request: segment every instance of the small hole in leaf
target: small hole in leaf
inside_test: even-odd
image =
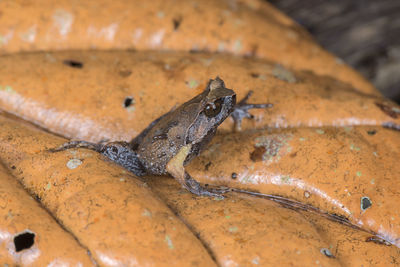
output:
[[[371,130],[367,131],[368,135],[375,135],[377,131],[375,130]]]
[[[133,101],[133,98],[131,97],[126,97],[124,101],[124,107],[127,108],[132,105]]]
[[[178,18],[174,18],[173,21],[173,25],[174,31],[177,31],[180,26],[182,21],[182,17],[176,17]]]
[[[208,171],[210,166],[213,164],[210,162],[208,162],[205,166],[205,170]]]
[[[16,252],[22,251],[22,250],[31,248],[34,243],[35,234],[30,232],[24,232],[14,237],[14,243]]]
[[[79,69],[83,68],[83,63],[78,61],[72,60],[64,60],[63,63],[68,66],[74,68],[79,68]]]
[[[364,211],[372,206],[372,202],[369,197],[362,197],[361,200],[361,210]]]

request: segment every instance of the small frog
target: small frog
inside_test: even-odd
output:
[[[59,151],[71,148],[85,148],[97,151],[128,170],[139,176],[150,174],[159,175],[171,174],[184,188],[197,195],[219,197],[224,193],[231,190],[224,188],[206,188],[202,186],[185,171],[184,166],[202,151],[215,134],[218,126],[231,114],[235,122],[236,128],[240,128],[240,123],[243,118],[253,118],[247,110],[253,108],[270,108],[273,104],[245,104],[251,92],[241,101],[236,106],[236,95],[234,91],[225,87],[224,81],[217,76],[215,80],[211,79],[203,92],[187,102],[156,119],[135,138],[128,143],[122,141],[103,143],[92,143],[84,141],[71,141],[51,151]]]

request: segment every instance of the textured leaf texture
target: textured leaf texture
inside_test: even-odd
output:
[[[0,201],[0,262],[11,265],[130,266],[369,266],[397,266],[400,260],[399,190],[397,183],[400,172],[400,107],[384,98],[354,71],[323,50],[296,24],[262,1],[175,1],[170,6],[164,1],[77,1],[1,1],[0,26]],[[249,103],[273,103],[273,108],[250,110],[254,118],[244,120],[240,131],[235,131],[230,117],[223,123],[207,149],[187,166],[187,171],[202,184],[225,186],[235,189],[223,199],[196,196],[188,192],[169,176],[137,177],[95,152],[83,148],[54,153],[48,150],[58,147],[70,138],[96,142],[132,139],[153,120],[201,92],[209,79],[221,76],[228,88],[234,89],[239,100],[253,90]]]

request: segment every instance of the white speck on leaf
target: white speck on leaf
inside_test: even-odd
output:
[[[160,30],[156,32],[152,35],[151,36],[149,42],[151,47],[157,47],[161,45],[165,34],[165,30],[163,29]]]
[[[67,162],[66,166],[70,169],[71,169],[71,170],[76,168],[82,164],[82,160],[78,159],[71,159]]]
[[[174,248],[174,246],[170,237],[168,236],[170,235],[166,235],[165,237],[165,241],[167,244],[169,248],[169,249],[173,250]]]
[[[74,20],[74,15],[67,11],[62,9],[57,9],[54,13],[52,19],[53,17],[53,22],[54,26],[58,29],[60,35],[64,36],[68,34],[70,32],[72,24]]]
[[[20,34],[20,38],[24,41],[29,43],[33,43],[35,41],[36,35],[36,25],[32,25],[27,31]]]

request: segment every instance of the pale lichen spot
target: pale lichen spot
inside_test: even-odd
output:
[[[325,134],[325,131],[321,129],[316,129],[315,132],[321,135]]]
[[[232,226],[228,228],[228,231],[232,233],[234,233],[238,231],[238,227],[236,226]]]
[[[106,27],[105,27],[100,31],[101,35],[103,35],[105,39],[111,42],[114,41],[114,38],[117,31],[119,27],[120,26],[116,23],[113,23]]]
[[[52,19],[53,17],[53,22],[54,26],[58,29],[58,31],[61,36],[65,36],[70,32],[72,24],[74,20],[74,15],[71,13],[63,9],[57,9],[53,14]]]
[[[350,143],[350,149],[356,151],[360,151],[361,150],[360,147],[359,147],[352,143],[351,145]]]
[[[172,241],[169,235],[166,235],[165,237],[165,241],[169,249],[172,250],[174,249],[174,246]]]
[[[260,259],[257,255],[257,257],[253,258],[251,262],[256,265],[259,265],[260,261]]]
[[[10,31],[6,34],[0,34],[0,47],[8,44],[9,42],[12,38],[14,33],[12,32],[14,31]]]
[[[191,89],[194,89],[198,87],[199,83],[198,81],[194,79],[190,79],[187,83],[186,81],[187,86]]]
[[[242,49],[242,42],[239,40],[235,40],[233,44],[233,52],[235,53],[239,53]]]
[[[144,209],[143,213],[142,211],[142,216],[148,217],[152,217],[152,214],[150,210],[146,209]]]
[[[295,83],[297,80],[293,73],[285,68],[281,65],[280,64],[276,64],[273,69],[272,71],[272,75],[281,80],[291,83]]]
[[[47,184],[45,188],[46,191],[51,189],[51,183],[50,182],[48,183]]]
[[[36,35],[36,25],[32,26],[26,31],[19,34],[21,35],[19,35],[22,41],[30,43],[33,43],[35,41]]]
[[[218,196],[220,197],[214,197],[213,200],[216,201],[221,201],[225,199],[223,196]]]
[[[138,28],[134,30],[132,37],[133,39],[133,43],[136,44],[141,38],[143,34],[143,30],[142,28]]]
[[[76,168],[82,164],[83,163],[82,160],[78,159],[71,159],[67,162],[66,166],[70,169],[71,169],[71,170]]]
[[[150,37],[149,41],[149,45],[154,48],[155,47],[159,47],[162,43],[164,38],[165,32],[165,30],[164,29],[160,29],[160,30],[156,32],[152,35]]]
[[[291,178],[290,176],[286,175],[282,175],[280,178],[281,182],[284,184],[291,184],[292,179]]]
[[[162,11],[158,11],[157,13],[157,17],[161,19],[165,17],[165,13]]]
[[[5,85],[7,86],[2,87],[4,86],[0,86],[0,91],[3,91],[9,93],[16,93],[16,91],[9,85]]]

